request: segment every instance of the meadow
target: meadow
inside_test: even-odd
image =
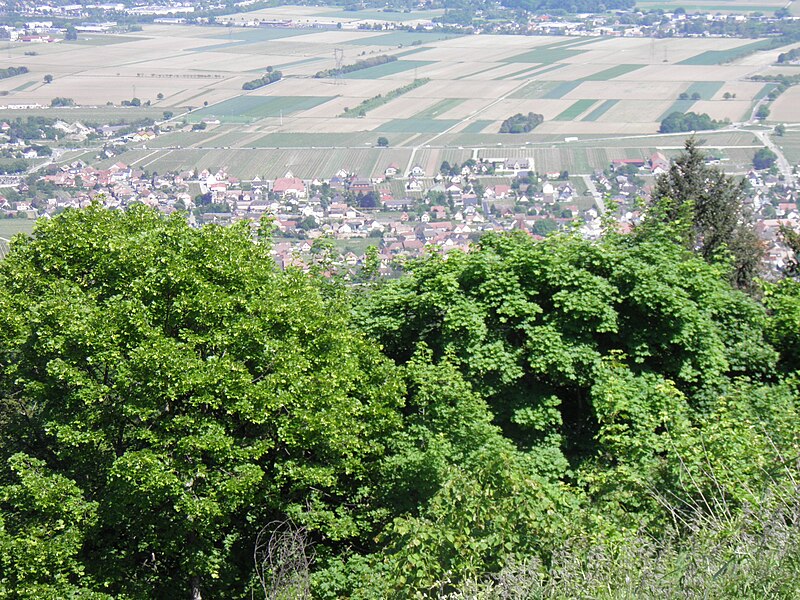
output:
[[[37,56],[25,56],[28,45],[10,44],[8,61],[27,66],[31,72],[0,85],[8,94],[0,99],[0,118],[7,120],[33,114],[72,121],[160,119],[166,110],[179,129],[127,154],[137,165],[155,169],[217,164],[229,167],[244,177],[295,169],[301,176],[330,176],[326,169],[352,161],[352,170],[375,177],[383,172],[383,150],[373,148],[378,137],[386,137],[400,161],[430,146],[433,163],[455,146],[476,152],[483,148],[536,148],[544,166],[563,162],[579,171],[597,168],[615,156],[616,138],[624,148],[637,148],[636,136],[655,136],[661,119],[674,110],[707,112],[712,118],[745,121],[770,86],[748,80],[749,76],[770,70],[781,48],[738,59],[744,52],[762,47],[765,40],[600,38],[477,35],[469,36],[401,30],[385,31],[359,30],[359,24],[384,17],[385,23],[423,23],[431,14],[338,11],[325,7],[283,7],[230,16],[228,21],[240,25],[255,17],[296,20],[297,28],[150,25],[133,35],[81,35],[79,40],[37,46]],[[529,134],[499,135],[501,121],[518,112],[544,114],[545,121]],[[313,78],[316,72],[383,54],[399,57],[396,61],[330,78]],[[800,102],[792,89],[774,104],[773,119],[782,122],[800,122]],[[353,117],[347,112],[370,98],[404,87],[423,77],[429,81]],[[283,72],[282,80],[252,91],[242,91],[242,84],[259,76],[270,66]],[[10,105],[38,104],[46,108],[55,96],[73,98],[80,108],[13,110]],[[598,144],[574,157],[565,138]],[[135,96],[150,106],[135,108],[120,106]],[[656,137],[645,145],[643,153],[664,144]],[[323,148],[337,148],[334,159],[322,158]],[[191,124],[207,121],[205,131],[190,132]],[[53,83],[43,83],[44,74],[53,74]]]

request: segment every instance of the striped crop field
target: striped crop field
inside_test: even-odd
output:
[[[620,101],[616,99],[610,99],[603,102],[586,115],[582,120],[585,121],[597,121],[601,117],[609,110]]]
[[[594,99],[582,99],[576,101],[568,108],[556,116],[554,120],[561,121],[571,121],[573,120],[585,112],[598,101]]]

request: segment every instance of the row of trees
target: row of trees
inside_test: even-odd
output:
[[[0,69],[0,79],[4,79],[22,74],[28,73],[28,68],[24,66],[14,67],[9,67]]]
[[[12,597],[251,598],[255,595],[322,598],[509,597],[513,588],[549,585],[549,597],[597,597],[635,582],[638,591],[693,584],[704,571],[718,598],[743,597],[755,586],[797,596],[797,532],[784,509],[797,502],[795,451],[800,440],[800,404],[795,373],[800,355],[800,286],[794,279],[754,285],[757,243],[744,252],[749,226],[738,183],[708,167],[693,142],[660,180],[644,221],[632,234],[620,234],[611,220],[599,242],[565,232],[538,242],[525,235],[486,235],[470,253],[435,254],[410,264],[397,280],[377,280],[378,252],[371,250],[355,287],[336,278],[328,239],[315,240],[310,274],[275,269],[270,253],[270,223],[263,221],[254,240],[249,224],[192,229],[181,216],[165,217],[140,205],[128,211],[72,210],[38,224],[32,238],[16,239],[0,270],[0,595]],[[589,561],[607,586],[603,593],[579,566]],[[759,571],[748,559],[786,557]],[[718,519],[726,528],[717,538],[708,525]],[[665,549],[644,543],[665,539]]]
[[[321,78],[334,77],[384,64],[398,60],[396,56],[390,55],[381,55],[360,60],[352,64],[344,65],[340,68],[328,69],[317,72],[313,78]]]
[[[259,88],[278,81],[282,78],[282,72],[274,70],[272,66],[267,67],[265,75],[259,78],[245,82],[242,86],[242,90],[251,90]]]

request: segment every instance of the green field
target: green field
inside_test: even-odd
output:
[[[593,74],[581,79],[584,81],[607,81],[628,73],[635,71],[645,66],[642,64],[620,64]]]
[[[450,119],[396,119],[379,126],[378,131],[386,133],[428,133],[433,134],[440,133],[455,125],[459,121]]]
[[[38,81],[34,80],[35,81],[30,81],[26,82],[19,86],[12,89],[14,90],[11,91],[21,91],[26,89],[34,85],[35,84],[39,83]]]
[[[619,100],[611,99],[610,100],[606,100],[582,119],[582,121],[597,121],[601,117],[609,110],[619,102]]]
[[[68,44],[76,44],[83,45],[100,46],[117,44],[138,41],[146,40],[149,38],[123,35],[84,34],[79,34],[78,40],[65,40],[61,43]]]
[[[594,99],[580,99],[575,102],[568,108],[555,117],[555,121],[571,121],[586,111],[598,101]]]
[[[192,112],[187,118],[192,122],[198,122],[206,118],[216,117],[223,123],[249,123],[263,118],[284,116],[318,106],[332,99],[331,96],[316,97],[304,96],[239,96],[215,105]]]
[[[444,99],[412,116],[413,119],[433,119],[464,102],[466,100],[462,98],[456,98],[452,99]]]
[[[342,78],[351,79],[377,79],[385,76],[392,75],[432,64],[435,64],[431,61],[407,60],[399,60],[355,71],[341,75]]]
[[[477,120],[468,124],[462,131],[462,133],[480,133],[487,127],[495,121],[487,120]]]
[[[544,99],[561,99],[563,96],[577,88],[584,80],[578,80],[576,81],[571,81],[559,83],[541,96]]]
[[[714,65],[726,63],[746,55],[750,53],[754,50],[767,49],[770,45],[772,40],[762,40],[734,48],[718,51],[707,51],[694,56],[677,63],[681,65]]]

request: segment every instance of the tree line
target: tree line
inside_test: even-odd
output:
[[[259,78],[245,82],[242,86],[242,90],[251,90],[259,88],[278,81],[282,78],[282,72],[275,70],[271,66],[267,68],[265,75]]]
[[[8,78],[29,72],[28,68],[24,66],[14,67],[9,67],[0,69],[0,79]]]
[[[181,215],[166,217],[144,206],[113,212],[96,205],[38,222],[32,236],[16,238],[0,270],[0,596],[12,598],[224,598],[607,597],[610,593],[651,599],[699,592],[710,598],[746,597],[754,588],[793,598],[798,594],[797,465],[800,419],[797,367],[800,356],[800,284],[791,268],[780,281],[759,280],[759,252],[740,184],[709,166],[691,140],[669,172],[660,177],[641,224],[625,234],[607,217],[604,236],[594,242],[567,231],[536,241],[524,234],[487,234],[467,253],[432,254],[408,264],[398,279],[380,279],[377,249],[369,251],[355,282],[337,277],[329,239],[315,240],[309,272],[276,269],[270,253],[271,222],[192,228]]]
[[[313,78],[322,78],[333,77],[384,64],[398,60],[396,56],[390,55],[380,55],[373,57],[367,58],[348,65],[344,65],[340,68],[327,69],[317,72]]]

